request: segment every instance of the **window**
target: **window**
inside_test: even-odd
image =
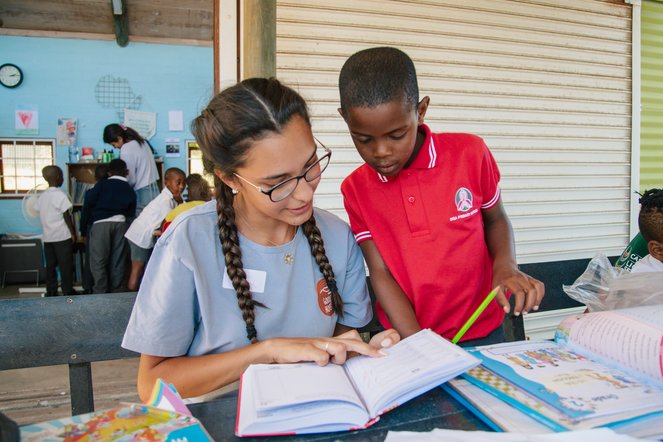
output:
[[[189,168],[189,174],[196,173],[201,174],[208,182],[213,189],[214,187],[214,177],[204,171],[203,161],[203,157],[202,152],[198,146],[197,142],[194,140],[187,140],[186,142],[188,154]]]
[[[44,183],[41,173],[42,167],[54,164],[54,140],[48,139],[0,139],[0,197],[11,197],[25,193],[37,185]]]

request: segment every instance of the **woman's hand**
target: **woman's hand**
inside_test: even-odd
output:
[[[378,344],[366,344],[355,329],[336,336],[327,338],[274,338],[262,342],[270,356],[271,361],[275,363],[315,362],[322,367],[330,362],[337,364],[343,364],[348,358],[350,352],[373,357],[380,357],[385,355],[378,350],[383,347]],[[397,332],[392,330],[390,334],[385,334],[382,340],[376,340],[377,343],[387,340],[399,339]],[[375,336],[377,337],[390,331],[386,331]]]

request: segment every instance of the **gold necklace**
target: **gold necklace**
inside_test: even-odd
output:
[[[294,262],[294,255],[291,251],[287,251],[284,256],[284,263],[291,266]],[[243,221],[249,228],[252,232],[256,234],[258,233],[243,215],[239,211],[235,210],[235,212]],[[279,247],[284,244],[277,244],[267,238],[262,238],[271,245],[275,247]],[[293,241],[296,235],[297,227],[293,225],[294,229],[292,238],[287,242]],[[288,226],[288,235],[289,237],[290,226]]]

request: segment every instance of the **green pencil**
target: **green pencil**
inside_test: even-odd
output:
[[[479,316],[485,309],[488,305],[495,297],[497,293],[497,287],[491,291],[484,300],[458,332],[453,338],[451,342],[456,344],[460,339],[473,324]]]

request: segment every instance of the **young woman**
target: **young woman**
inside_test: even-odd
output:
[[[313,138],[306,104],[296,92],[273,79],[248,79],[219,93],[191,126],[203,154],[206,168],[216,176],[216,200],[191,209],[177,218],[159,240],[147,268],[123,342],[124,347],[142,354],[137,378],[140,398],[147,399],[157,377],[173,383],[183,397],[201,396],[236,381],[249,364],[312,361],[322,365],[330,362],[342,364],[351,352],[380,357],[379,348],[393,344],[400,339],[395,330],[386,330],[365,344],[354,329],[370,322],[371,308],[366,286],[363,258],[346,223],[327,212],[313,207],[313,195],[332,153]]]
[[[104,142],[110,144],[115,148],[120,149],[120,158],[126,162],[129,172],[127,178],[137,195],[136,218],[145,206],[160,193],[157,183],[159,178],[156,163],[151,149],[148,143],[140,134],[130,127],[118,124],[109,124],[104,128],[103,135]]]

